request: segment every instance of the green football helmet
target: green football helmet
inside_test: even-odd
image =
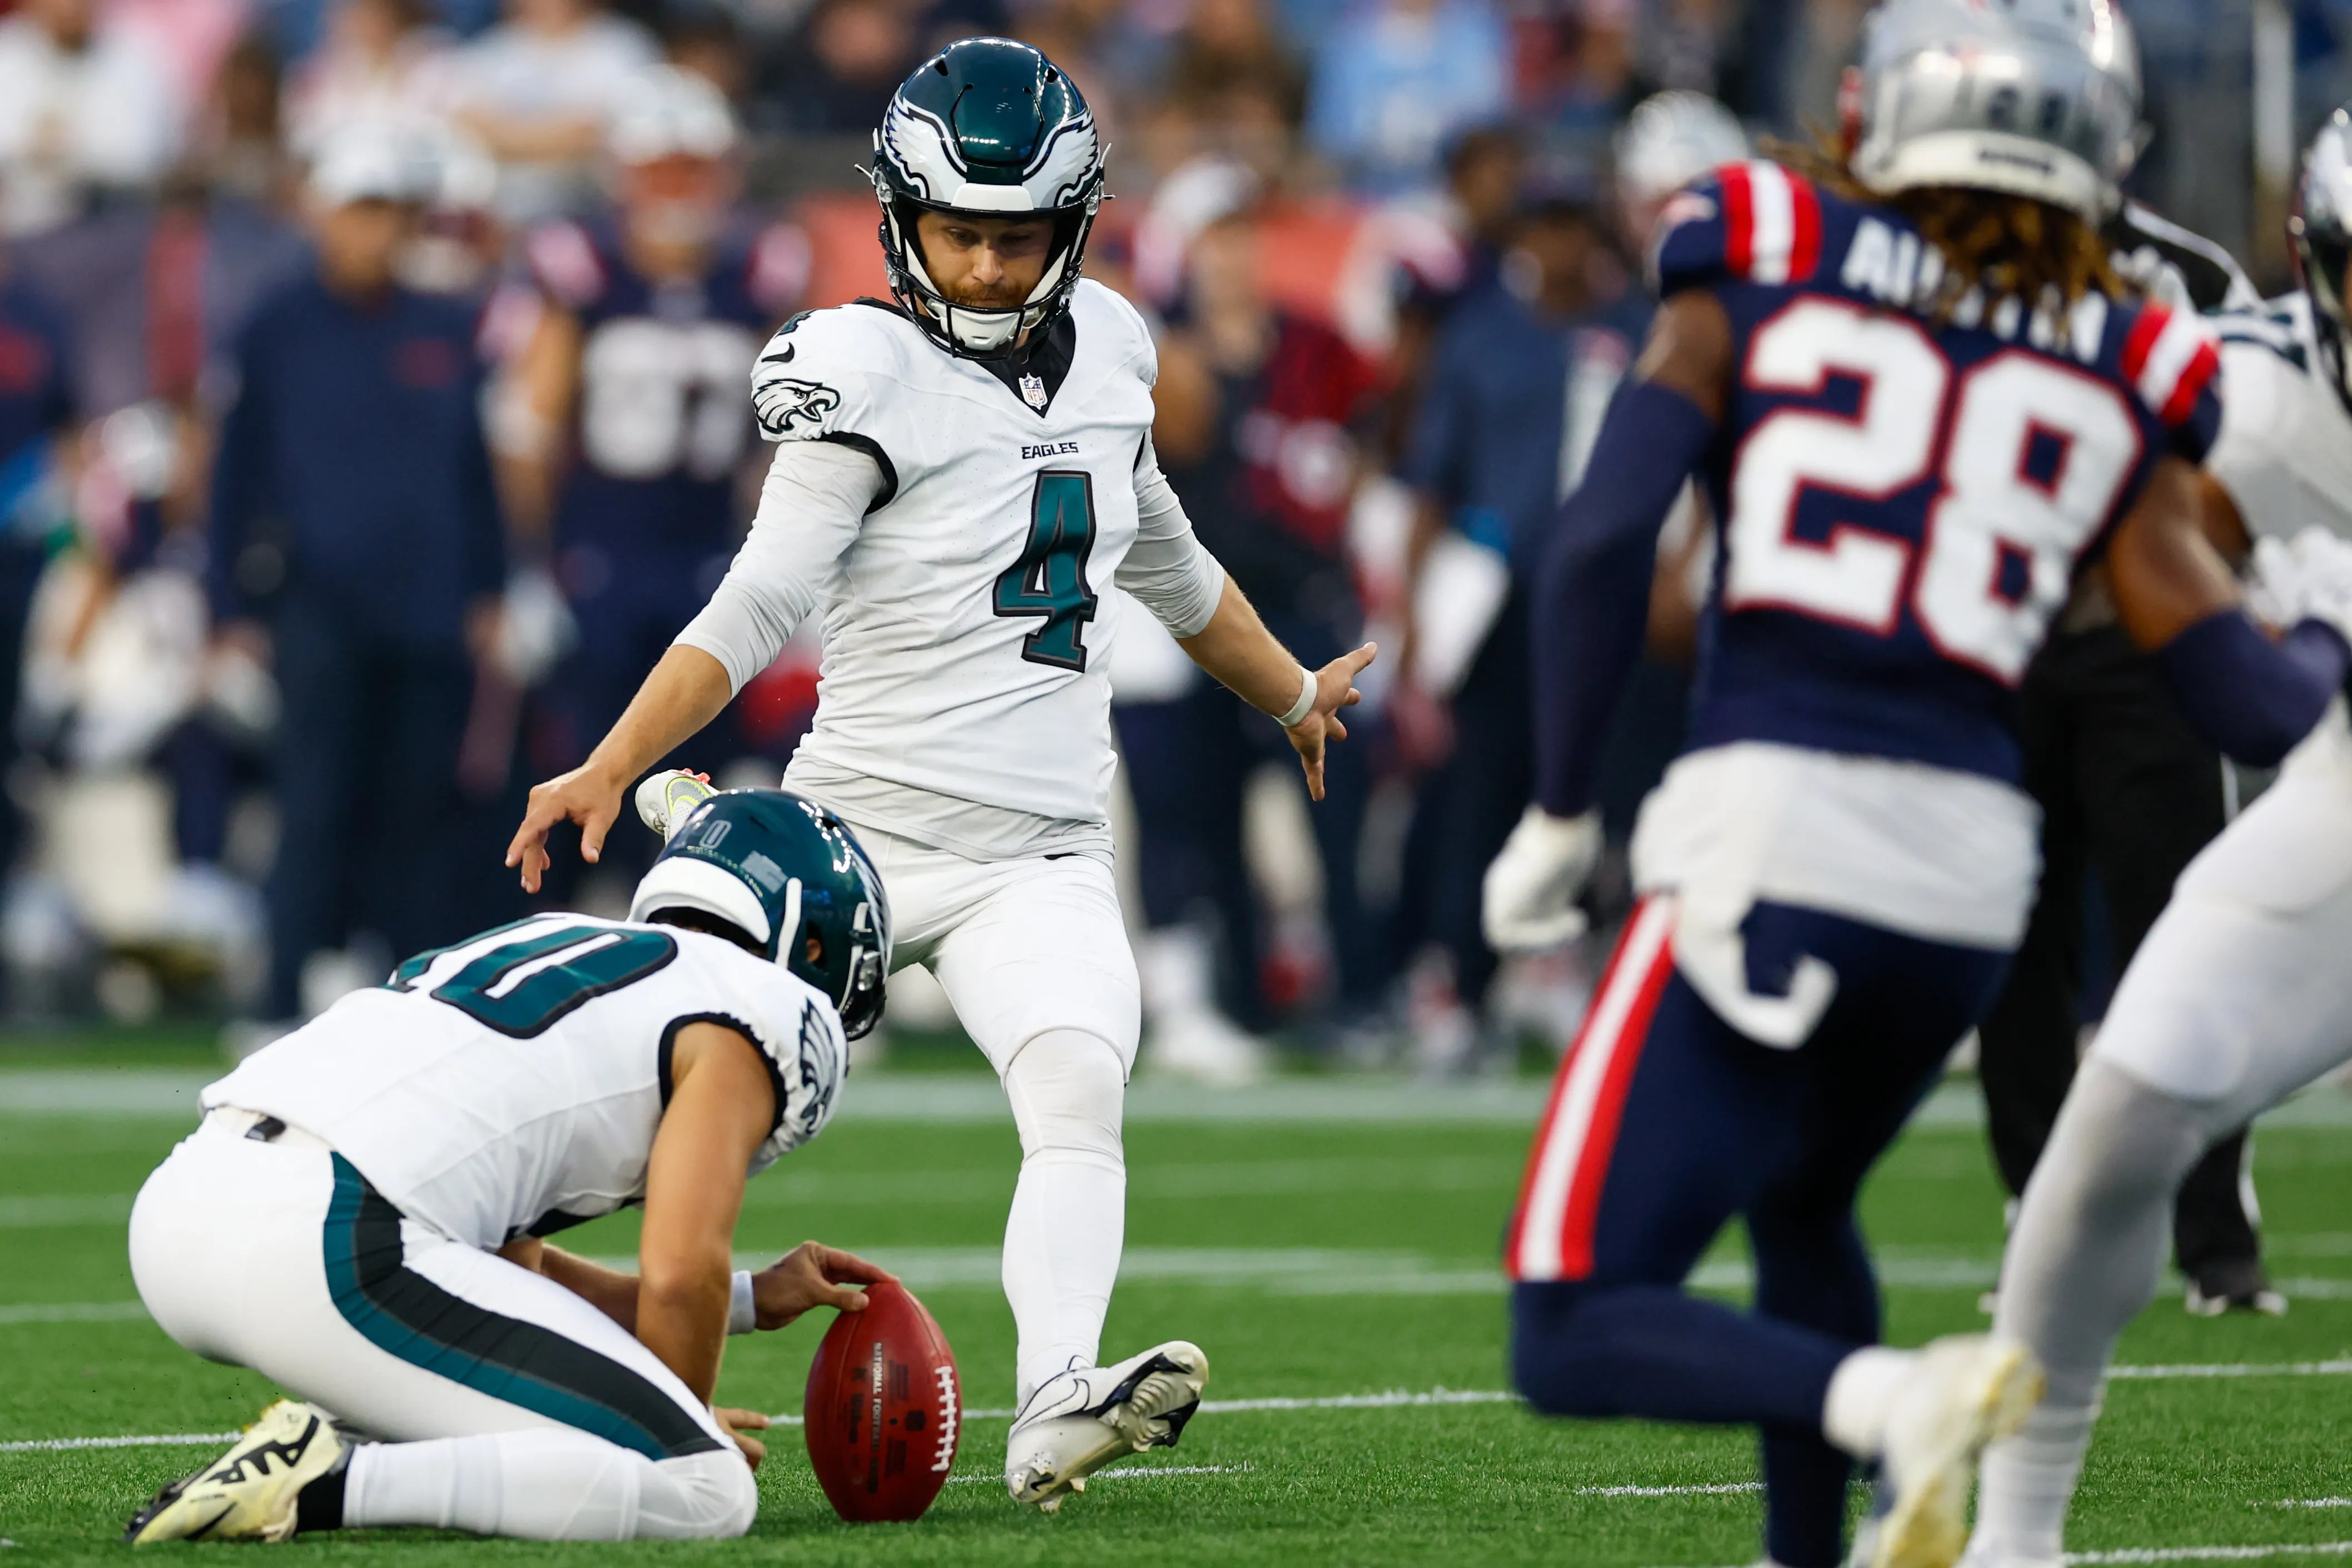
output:
[[[845,1035],[854,1040],[870,1032],[882,1016],[893,942],[888,902],[874,864],[844,821],[813,802],[782,789],[722,791],[703,802],[670,833],[667,846],[635,891],[629,919],[645,921],[666,910],[687,910],[714,917],[742,931],[763,953],[829,997],[839,1010]]]
[[[1034,47],[1001,37],[957,41],[919,68],[894,93],[874,141],[876,158],[870,173],[882,210],[880,236],[893,294],[925,332],[953,354],[992,359],[1013,353],[1024,332],[1043,330],[1066,310],[1078,279],[1087,239],[1104,195],[1104,156],[1092,113],[1073,81]],[[955,303],[940,294],[925,268],[914,225],[926,209],[999,218],[1029,213],[1052,216],[1052,247],[1040,282],[1022,306],[983,309]]]

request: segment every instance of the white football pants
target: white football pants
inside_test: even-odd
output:
[[[2115,1340],[2158,1286],[2174,1192],[2209,1144],[2352,1058],[2352,735],[2340,698],[2266,792],[2191,863],[2126,974],[2025,1193],[2002,1266],[1995,1331],[2029,1342],[2049,1370],[2049,1394],[2021,1434],[1987,1452],[1972,1564],[2054,1563]]]
[[[985,863],[861,826],[856,836],[877,863],[891,904],[899,963],[924,963],[937,976],[961,1022],[1003,1080],[1022,1140],[1024,1161],[1006,1228],[1002,1277],[1017,1331],[1015,1405],[1024,1403],[1037,1384],[1071,1366],[1097,1363],[1101,1330],[1123,1247],[1125,1183],[1121,1127],[1124,1086],[1138,1051],[1141,992],[1108,859],[1086,853]]]
[[[579,1296],[541,1276],[405,1219],[324,1144],[297,1131],[268,1143],[244,1137],[251,1114],[222,1109],[176,1148],[142,1186],[130,1223],[130,1258],[140,1295],[160,1326],[180,1345],[213,1360],[249,1367],[330,1413],[353,1435],[379,1439],[354,1449],[346,1480],[344,1523],[352,1527],[413,1525],[542,1540],[582,1541],[736,1537],[750,1528],[759,1503],[753,1474],[708,1408],[639,1341]]]

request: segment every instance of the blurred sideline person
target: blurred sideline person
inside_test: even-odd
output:
[[[1103,188],[1102,153],[1086,102],[1060,70],[1028,45],[982,38],[951,45],[904,80],[877,135],[874,175],[894,303],[869,300],[795,318],[772,339],[753,373],[752,405],[776,452],[752,532],[711,603],[663,656],[621,719],[581,767],[537,787],[508,855],[530,889],[540,885],[553,826],[578,822],[584,857],[595,858],[633,781],[708,723],[821,606],[825,647],[818,712],[786,778],[855,826],[889,885],[901,938],[897,958],[928,965],[1005,1085],[1024,1154],[1004,1240],[1003,1281],[1017,1329],[1016,1405],[1003,1473],[1016,1502],[1054,1510],[1101,1464],[1180,1437],[1209,1373],[1200,1347],[1174,1340],[1105,1366],[1098,1347],[1124,1235],[1123,1094],[1140,1032],[1138,983],[1115,892],[1107,805],[1114,767],[1106,668],[1115,621],[1097,621],[1100,588],[1116,584],[1144,604],[1201,665],[1286,727],[1316,795],[1370,645],[1309,671],[1278,644],[1194,534],[1150,447],[1155,351],[1134,308],[1079,271]]]
[[[711,1405],[726,1335],[783,1326],[814,1305],[862,1310],[859,1285],[891,1278],[861,1259],[809,1242],[759,1273],[731,1272],[731,1245],[747,1180],[818,1135],[833,1113],[847,1068],[846,1039],[878,1018],[890,934],[887,905],[871,865],[840,820],[782,791],[741,791],[699,805],[638,887],[626,922],[547,912],[409,959],[383,985],[355,992],[202,1091],[203,1122],[144,1183],[130,1222],[130,1260],[142,1300],[172,1339],[207,1359],[249,1367],[289,1390],[221,1458],[162,1490],[129,1524],[128,1542],[271,1540],[341,1528],[410,1526],[562,1541],[733,1537],[753,1521],[764,1415]],[[549,1234],[632,1205],[644,1208],[637,1275],[623,1274],[547,1244]]]
[[[1413,619],[1395,704],[1407,723],[1414,711],[1441,712],[1438,739],[1422,744],[1436,760],[1418,786],[1399,910],[1419,913],[1397,933],[1403,956],[1432,944],[1450,957],[1451,997],[1430,1016],[1415,1019],[1414,1062],[1425,1073],[1464,1070],[1479,1049],[1483,1006],[1498,962],[1479,931],[1479,879],[1528,803],[1530,777],[1527,578],[1562,500],[1577,485],[1613,391],[1631,363],[1645,314],[1639,301],[1594,300],[1589,281],[1601,235],[1591,209],[1562,198],[1538,198],[1524,207],[1497,284],[1454,308],[1436,343],[1402,471],[1417,496],[1407,574],[1416,611],[1433,607],[1424,583],[1440,551],[1479,561],[1508,584],[1444,690],[1423,656],[1436,630]]]
[[[343,132],[321,149],[308,186],[318,266],[260,305],[234,348],[235,394],[220,431],[212,492],[209,585],[219,635],[268,649],[284,703],[272,770],[280,837],[267,891],[271,951],[263,1018],[299,1019],[304,960],[358,929],[374,930],[396,953],[447,942],[465,929],[452,853],[458,755],[472,695],[475,655],[493,643],[506,549],[481,424],[483,370],[476,355],[473,311],[458,301],[414,292],[396,280],[397,261],[438,181],[438,170],[413,134],[387,124]]]
[[[753,426],[741,395],[761,342],[795,300],[807,273],[806,239],[782,224],[751,237],[730,230],[741,147],[727,100],[705,79],[666,65],[641,73],[622,95],[606,140],[617,202],[607,216],[544,226],[527,239],[526,253],[541,303],[537,325],[502,394],[494,433],[524,536],[543,539],[577,628],[557,691],[562,763],[575,763],[620,715],[644,672],[708,600],[740,536],[740,491]]]
[[[2099,1405],[2105,1365],[2121,1329],[2155,1294],[2171,1197],[2190,1170],[2259,1114],[2352,1058],[2352,1004],[2344,957],[2352,937],[2352,742],[2340,696],[2313,735],[2289,756],[2276,782],[2190,863],[2124,977],[2027,1187],[2004,1261],[1994,1329],[2031,1345],[2049,1370],[2050,1394],[2016,1437],[1989,1451],[1969,1568],[2052,1568],[2063,1560],[2063,1528]],[[2224,535],[2259,535],[2256,559],[2273,619],[2314,615],[2349,637],[2352,633],[2352,330],[2345,301],[2352,278],[2352,113],[2339,108],[2307,149],[2291,236],[2305,288],[2276,301],[2221,318],[2229,401],[2205,481]]]
[[[45,535],[59,515],[63,474],[69,468],[74,406],[68,376],[70,361],[68,323],[53,303],[11,270],[6,255],[0,253],[0,777],[10,772],[23,744],[18,720],[26,639],[37,584],[46,560]],[[0,887],[5,887],[18,860],[25,837],[23,816],[15,799],[0,797]]]
[[[1238,213],[1208,225],[1189,250],[1187,309],[1160,345],[1152,444],[1202,542],[1275,634],[1311,667],[1340,655],[1360,637],[1364,622],[1344,534],[1360,469],[1359,443],[1376,402],[1376,372],[1332,330],[1273,307],[1264,293],[1256,221]],[[1174,701],[1120,703],[1113,709],[1137,815],[1139,873],[1147,929],[1138,949],[1154,1068],[1219,1080],[1244,1080],[1259,1070],[1258,1047],[1231,1019],[1260,1030],[1273,1021],[1260,985],[1263,952],[1258,902],[1244,858],[1243,796],[1255,766],[1288,750],[1228,688],[1195,678]],[[1333,962],[1331,1016],[1342,1025],[1376,1008],[1385,984],[1375,934],[1358,893],[1355,869],[1371,775],[1364,751],[1350,746],[1326,753],[1326,800],[1311,816],[1322,870],[1323,912]]]
[[[2053,634],[2030,668],[2021,693],[2024,786],[2042,808],[2042,879],[2033,915],[2001,996],[1979,1027],[1979,1071],[1997,1170],[2012,1200],[2022,1194],[2075,1073],[2081,1034],[2085,899],[2095,885],[2101,899],[2113,975],[2124,972],[2193,857],[2225,826],[2236,789],[2227,763],[2188,719],[2154,658],[2137,649],[2118,622],[2104,563],[2089,564]],[[2285,1310],[2262,1267],[2249,1141],[2243,1130],[2217,1142],[2183,1183],[2174,1212],[2175,1251],[2192,1313]],[[2201,312],[2256,303],[2256,291],[2221,248],[2127,201],[2103,231],[2119,269],[2164,304]]]
[[[2216,347],[2196,316],[2126,297],[2096,231],[2138,144],[2137,51],[2117,12],[2063,0],[1888,0],[1870,16],[1843,142],[1832,152],[1731,165],[1670,202],[1654,263],[1664,303],[1538,571],[1536,800],[1487,875],[1486,920],[1499,945],[1534,948],[1570,934],[1601,837],[1593,785],[1612,710],[1642,644],[1657,536],[1687,474],[1705,472],[1725,540],[1686,750],[1645,806],[1633,846],[1639,904],[1542,1121],[1507,1242],[1517,1386],[1546,1414],[1754,1425],[1761,1430],[1769,1560],[1786,1568],[1839,1564],[1852,1462],[1878,1462],[1885,1505],[1855,1558],[1876,1568],[1948,1568],[1962,1549],[1973,1456],[2024,1418],[2041,1391],[2032,1352],[2013,1337],[1954,1336],[1915,1352],[1879,1348],[1879,1296],[1853,1210],[1859,1184],[2000,987],[2036,885],[2036,810],[2022,791],[2013,692],[2063,603],[2078,556],[2103,543],[2124,626],[2160,658],[2188,711],[2231,755],[2274,762],[2312,730],[2343,682],[2352,649],[2325,615],[2301,619],[2275,644],[2238,605],[2236,581],[2205,536],[2202,461],[2221,426]],[[1684,1292],[1688,1271],[1733,1215],[1744,1219],[1757,1268],[1752,1311]],[[2026,83],[2051,110],[2024,132],[1993,84]]]

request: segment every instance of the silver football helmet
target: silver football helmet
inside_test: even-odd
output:
[[[2299,272],[2312,308],[2317,348],[2330,382],[2347,408],[2352,410],[2352,318],[2347,318],[2347,268],[2352,268],[2352,106],[2338,108],[2319,129],[2305,153],[2296,202],[2288,225]]]
[[[2120,200],[2120,184],[2144,144],[2140,71],[2135,37],[2114,0],[1885,0],[1869,16],[1858,73],[1850,82],[1851,169],[1863,183],[1884,194],[1923,186],[1949,185],[2023,195],[2102,222]]]

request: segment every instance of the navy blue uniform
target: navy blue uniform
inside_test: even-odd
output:
[[[297,1015],[302,960],[354,927],[378,931],[394,952],[417,951],[463,935],[470,917],[451,892],[457,762],[473,688],[464,629],[467,607],[500,591],[506,574],[503,533],[480,422],[483,368],[476,352],[473,310],[449,300],[396,289],[373,304],[353,304],[309,277],[282,288],[257,310],[235,349],[237,395],[223,423],[213,485],[209,588],[219,620],[257,616],[268,623],[283,708],[275,766],[282,836],[268,893],[271,931],[270,1016]]]
[[[561,680],[569,750],[575,758],[602,737],[677,632],[703,607],[731,559],[740,533],[737,481],[753,428],[745,387],[760,345],[799,293],[807,268],[805,240],[794,227],[772,226],[751,243],[723,244],[698,281],[658,283],[635,272],[607,226],[562,223],[535,232],[528,246],[534,278],[552,300],[578,320],[582,342],[570,468],[553,518],[557,571],[580,626],[577,648]]]
[[[0,280],[0,768],[12,760],[17,748],[16,715],[30,602],[43,559],[40,540],[26,536],[16,523],[18,510],[52,466],[51,446],[73,416],[68,388],[68,345],[63,318],[47,300],[17,280]],[[14,804],[0,800],[0,878],[13,868],[22,832]]]
[[[1403,474],[1465,535],[1504,554],[1511,565],[1510,590],[1452,700],[1454,744],[1444,763],[1421,780],[1406,854],[1398,938],[1404,950],[1432,941],[1451,953],[1455,991],[1467,1005],[1479,1005],[1499,962],[1480,933],[1480,878],[1528,803],[1531,782],[1527,589],[1529,571],[1646,326],[1647,301],[1631,298],[1572,318],[1549,317],[1503,288],[1488,287],[1456,305],[1444,325],[1415,415]],[[1670,678],[1628,714],[1675,713],[1680,685]]]
[[[1640,904],[1558,1080],[1509,1236],[1518,1384],[1548,1413],[1759,1424],[1764,1430],[1769,1552],[1790,1568],[1838,1563],[1849,1462],[1819,1436],[1822,1401],[1837,1362],[1878,1333],[1876,1287],[1851,1211],[1861,1179],[1996,992],[2033,892],[2035,815],[2018,788],[2017,688],[2074,578],[2168,453],[2198,462],[2219,427],[2213,348],[2194,319],[2094,297],[2059,324],[1973,300],[1942,323],[1931,315],[1942,260],[1893,209],[1847,202],[1767,163],[1731,165],[1671,204],[1657,257],[1663,294],[1709,289],[1729,315],[1738,379],[1699,459],[1725,544],[1704,623],[1688,750],[1648,806],[1634,847]],[[1605,711],[1570,684],[1536,716],[1549,736],[1537,797],[1563,816],[1589,805]],[[1745,1219],[1758,1269],[1753,1313],[1683,1294],[1680,1282],[1731,1216]],[[1594,557],[1608,571],[1647,566],[1644,539]]]

